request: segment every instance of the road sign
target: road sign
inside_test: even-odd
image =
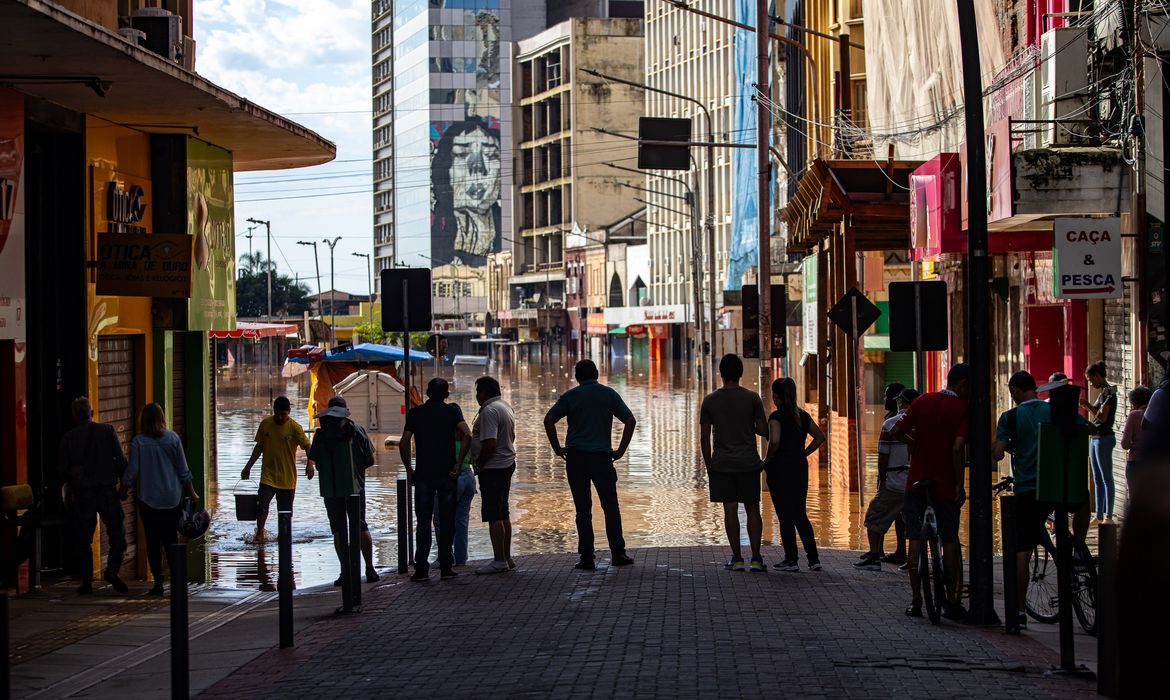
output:
[[[910,282],[893,282],[889,286],[890,351],[941,351],[947,349],[949,340],[947,285],[942,281],[914,281]]]
[[[742,358],[747,359],[758,359],[760,355],[759,328],[759,298],[758,287],[753,284],[746,284],[741,287],[742,299]]]
[[[1121,298],[1122,294],[1121,247],[1120,219],[1116,217],[1106,218],[1056,218],[1054,224],[1054,256],[1053,293],[1056,298],[1087,299]]]
[[[687,170],[691,169],[689,143],[692,131],[691,120],[686,118],[639,117],[638,169]],[[681,141],[679,146],[640,143],[643,141]]]
[[[388,332],[419,331],[429,331],[432,326],[431,297],[431,271],[426,268],[389,268],[381,271],[381,288],[383,300],[382,317],[382,330]]]
[[[881,315],[880,309],[871,302],[854,286],[840,298],[827,313],[828,318],[850,336],[856,332],[858,337],[865,332]],[[854,302],[856,306],[857,319],[855,332],[853,322]]]

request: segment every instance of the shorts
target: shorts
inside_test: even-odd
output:
[[[504,521],[510,518],[508,503],[511,481],[515,468],[514,464],[507,468],[482,469],[479,474],[479,481],[481,500],[481,520],[485,522]]]
[[[1015,492],[1015,546],[1016,552],[1030,552],[1050,538],[1047,528],[1047,521],[1054,508],[1053,504],[1037,501],[1035,492]]]
[[[709,470],[708,475],[711,502],[755,504],[759,505],[761,494],[761,486],[760,471],[729,472]]]
[[[275,496],[278,510],[292,512],[295,493],[295,489],[279,489],[267,484],[261,483],[258,490],[258,512],[267,516],[269,512],[271,502]]]
[[[870,502],[865,513],[864,525],[867,530],[885,535],[893,523],[902,512],[906,494],[882,486]]]
[[[340,532],[346,530],[348,525],[346,510],[347,497],[323,497],[331,532],[335,536]],[[359,509],[360,531],[369,531],[368,525],[366,521],[366,500],[364,492],[359,495]]]
[[[961,507],[953,500],[932,499],[932,505],[936,516],[938,535],[941,542],[946,543],[958,542],[958,537]],[[904,498],[904,504],[902,513],[906,528],[907,539],[914,541],[920,541],[926,504],[925,496],[917,493],[907,492]]]

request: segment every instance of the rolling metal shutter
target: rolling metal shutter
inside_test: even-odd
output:
[[[101,336],[98,341],[98,403],[99,419],[115,428],[123,452],[128,455],[130,442],[135,434],[136,394],[135,380],[136,376],[135,342],[133,336]],[[129,498],[123,502],[127,548],[123,563],[135,563],[137,555],[137,534],[135,498]],[[108,549],[105,531],[102,527],[101,548],[104,557]]]

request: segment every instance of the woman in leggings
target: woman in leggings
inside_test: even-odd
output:
[[[769,492],[778,518],[785,559],[773,567],[782,571],[799,571],[795,538],[798,532],[805,551],[809,569],[813,571],[821,570],[813,529],[807,514],[808,472],[807,457],[815,452],[825,440],[825,436],[811,416],[796,404],[796,382],[786,377],[775,380],[772,385],[773,400],[776,408],[769,418],[768,450],[764,465]],[[807,441],[811,435],[812,443]]]
[[[180,510],[180,501],[184,491],[195,500],[199,498],[194,489],[181,441],[177,434],[167,429],[165,415],[159,403],[149,403],[141,412],[139,434],[131,442],[129,466],[123,478],[123,485],[134,483],[138,507],[146,539],[148,561],[154,581],[150,594],[162,596],[163,592],[162,550],[164,546],[176,544]]]

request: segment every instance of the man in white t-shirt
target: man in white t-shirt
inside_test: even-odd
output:
[[[892,437],[891,430],[900,421],[908,406],[919,395],[916,390],[908,388],[903,390],[894,398],[896,414],[886,419],[882,426],[878,447],[878,461],[879,483],[878,488],[866,511],[864,522],[867,533],[869,549],[853,567],[868,570],[880,570],[883,553],[883,542],[892,524],[901,515],[905,497],[907,476],[910,462],[910,445]],[[893,558],[905,561],[905,542],[900,537]]]
[[[476,570],[476,574],[496,574],[513,570],[516,566],[511,556],[512,531],[508,503],[511,480],[515,470],[515,419],[512,407],[502,399],[500,385],[495,378],[485,376],[475,380],[476,398],[481,408],[473,422],[472,437],[472,450],[475,455],[473,467],[479,479],[483,523],[488,523],[494,561]]]

